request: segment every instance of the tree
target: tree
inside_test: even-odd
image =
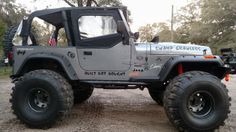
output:
[[[97,6],[121,6],[122,4],[120,0],[62,0],[65,2],[70,6],[72,7],[76,7],[79,6],[77,7],[90,6],[94,6],[92,5]]]
[[[15,4],[15,0],[1,0],[0,5],[0,14],[1,18],[0,18],[3,22],[7,24],[7,26],[18,24],[20,20],[21,20],[23,16],[27,15],[27,11],[22,7],[19,5]]]
[[[122,6],[122,2],[119,0],[97,0],[98,5],[101,6]]]
[[[178,11],[176,17],[175,16],[176,25],[178,25],[178,27],[176,30],[175,35],[175,40],[176,42],[185,43],[195,43],[199,44],[204,43],[208,43],[209,34],[206,26],[201,20],[201,7],[202,1],[200,0],[196,0],[183,7]]]
[[[171,40],[171,32],[170,27],[166,24],[168,23],[160,23],[158,24],[159,32],[157,35],[160,37],[160,42],[170,42]]]
[[[236,1],[234,0],[226,0],[228,1],[222,0],[202,0],[202,10],[201,14],[202,22],[207,25],[209,25],[208,31],[209,30],[211,34],[210,40],[210,44],[213,46],[217,45],[221,47],[228,45],[236,44],[236,36],[235,38],[236,32],[236,11],[235,7],[236,5]]]
[[[155,23],[151,24],[148,24],[139,28],[138,30],[140,33],[140,41],[143,42],[148,42],[152,40],[155,36],[159,36],[160,37],[160,41],[163,42],[171,41],[171,32],[169,26],[165,23]]]
[[[176,21],[178,22],[177,25],[179,26],[176,31],[177,40],[175,41],[186,43],[190,42],[192,43],[205,44],[211,46],[212,48],[227,47],[235,47],[236,41],[236,22],[235,24],[236,18],[236,10],[235,8],[236,4],[235,0],[195,0],[186,6],[181,9],[177,14]]]
[[[3,45],[2,44],[4,35],[6,28],[6,23],[4,23],[0,18],[0,59],[2,59],[3,51]]]
[[[6,29],[10,26],[15,25],[19,23],[23,16],[27,14],[27,11],[19,5],[17,5],[15,4],[15,0],[1,0],[0,5],[0,60],[2,57],[1,58],[2,53],[2,49],[3,37]]]

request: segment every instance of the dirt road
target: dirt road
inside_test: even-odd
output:
[[[96,89],[90,99],[84,103],[80,105],[74,106],[72,111],[69,117],[59,122],[51,128],[46,131],[61,132],[67,131],[69,132],[86,131],[90,131],[94,132],[98,131],[105,132],[103,131],[122,132],[142,132],[146,131],[151,132],[175,132],[175,129],[168,120],[164,112],[163,108],[157,105],[149,96],[147,90],[142,91],[138,90],[110,90]],[[12,85],[9,79],[5,78],[0,78],[0,132],[5,131],[14,131],[39,132],[43,130],[37,129],[32,129],[28,128],[18,120],[16,118],[12,113],[10,106],[9,99]],[[231,81],[226,83],[229,89],[232,100],[231,113],[228,120],[226,121],[226,125],[220,128],[220,132],[236,132],[236,75]]]

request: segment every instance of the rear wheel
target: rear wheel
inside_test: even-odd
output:
[[[163,101],[164,91],[162,90],[158,90],[148,89],[150,95],[152,99],[156,102],[161,106],[163,106]]]
[[[50,127],[56,121],[61,117],[67,114],[73,105],[73,91],[70,85],[66,80],[66,79],[59,74],[55,72],[48,70],[36,70],[25,74],[17,83],[16,81],[15,87],[13,87],[12,97],[10,101],[12,104],[12,108],[15,115],[24,123],[31,127],[39,128]]]
[[[83,103],[85,101],[89,98],[90,98],[93,92],[94,88],[92,86],[88,85],[83,85],[85,86],[79,86],[79,88],[74,88],[74,103],[77,104]]]
[[[220,80],[216,77],[208,73],[202,72],[192,71],[194,72],[188,72],[181,75],[173,79],[167,87],[164,96],[164,106],[167,116],[172,123],[181,131],[212,131],[216,129],[221,125],[223,125],[225,120],[228,116],[230,103],[230,97],[228,96],[228,92],[224,84],[222,84]]]

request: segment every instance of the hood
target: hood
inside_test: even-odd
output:
[[[209,47],[205,46],[198,45],[192,44],[173,43],[171,42],[163,42],[161,43],[136,43],[136,51],[139,52],[143,52],[150,51],[150,54],[156,55],[157,54],[163,54],[180,55],[212,55],[211,49]]]

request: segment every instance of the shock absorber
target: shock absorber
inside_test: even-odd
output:
[[[180,75],[184,73],[183,69],[183,65],[182,64],[178,64],[178,74]]]

